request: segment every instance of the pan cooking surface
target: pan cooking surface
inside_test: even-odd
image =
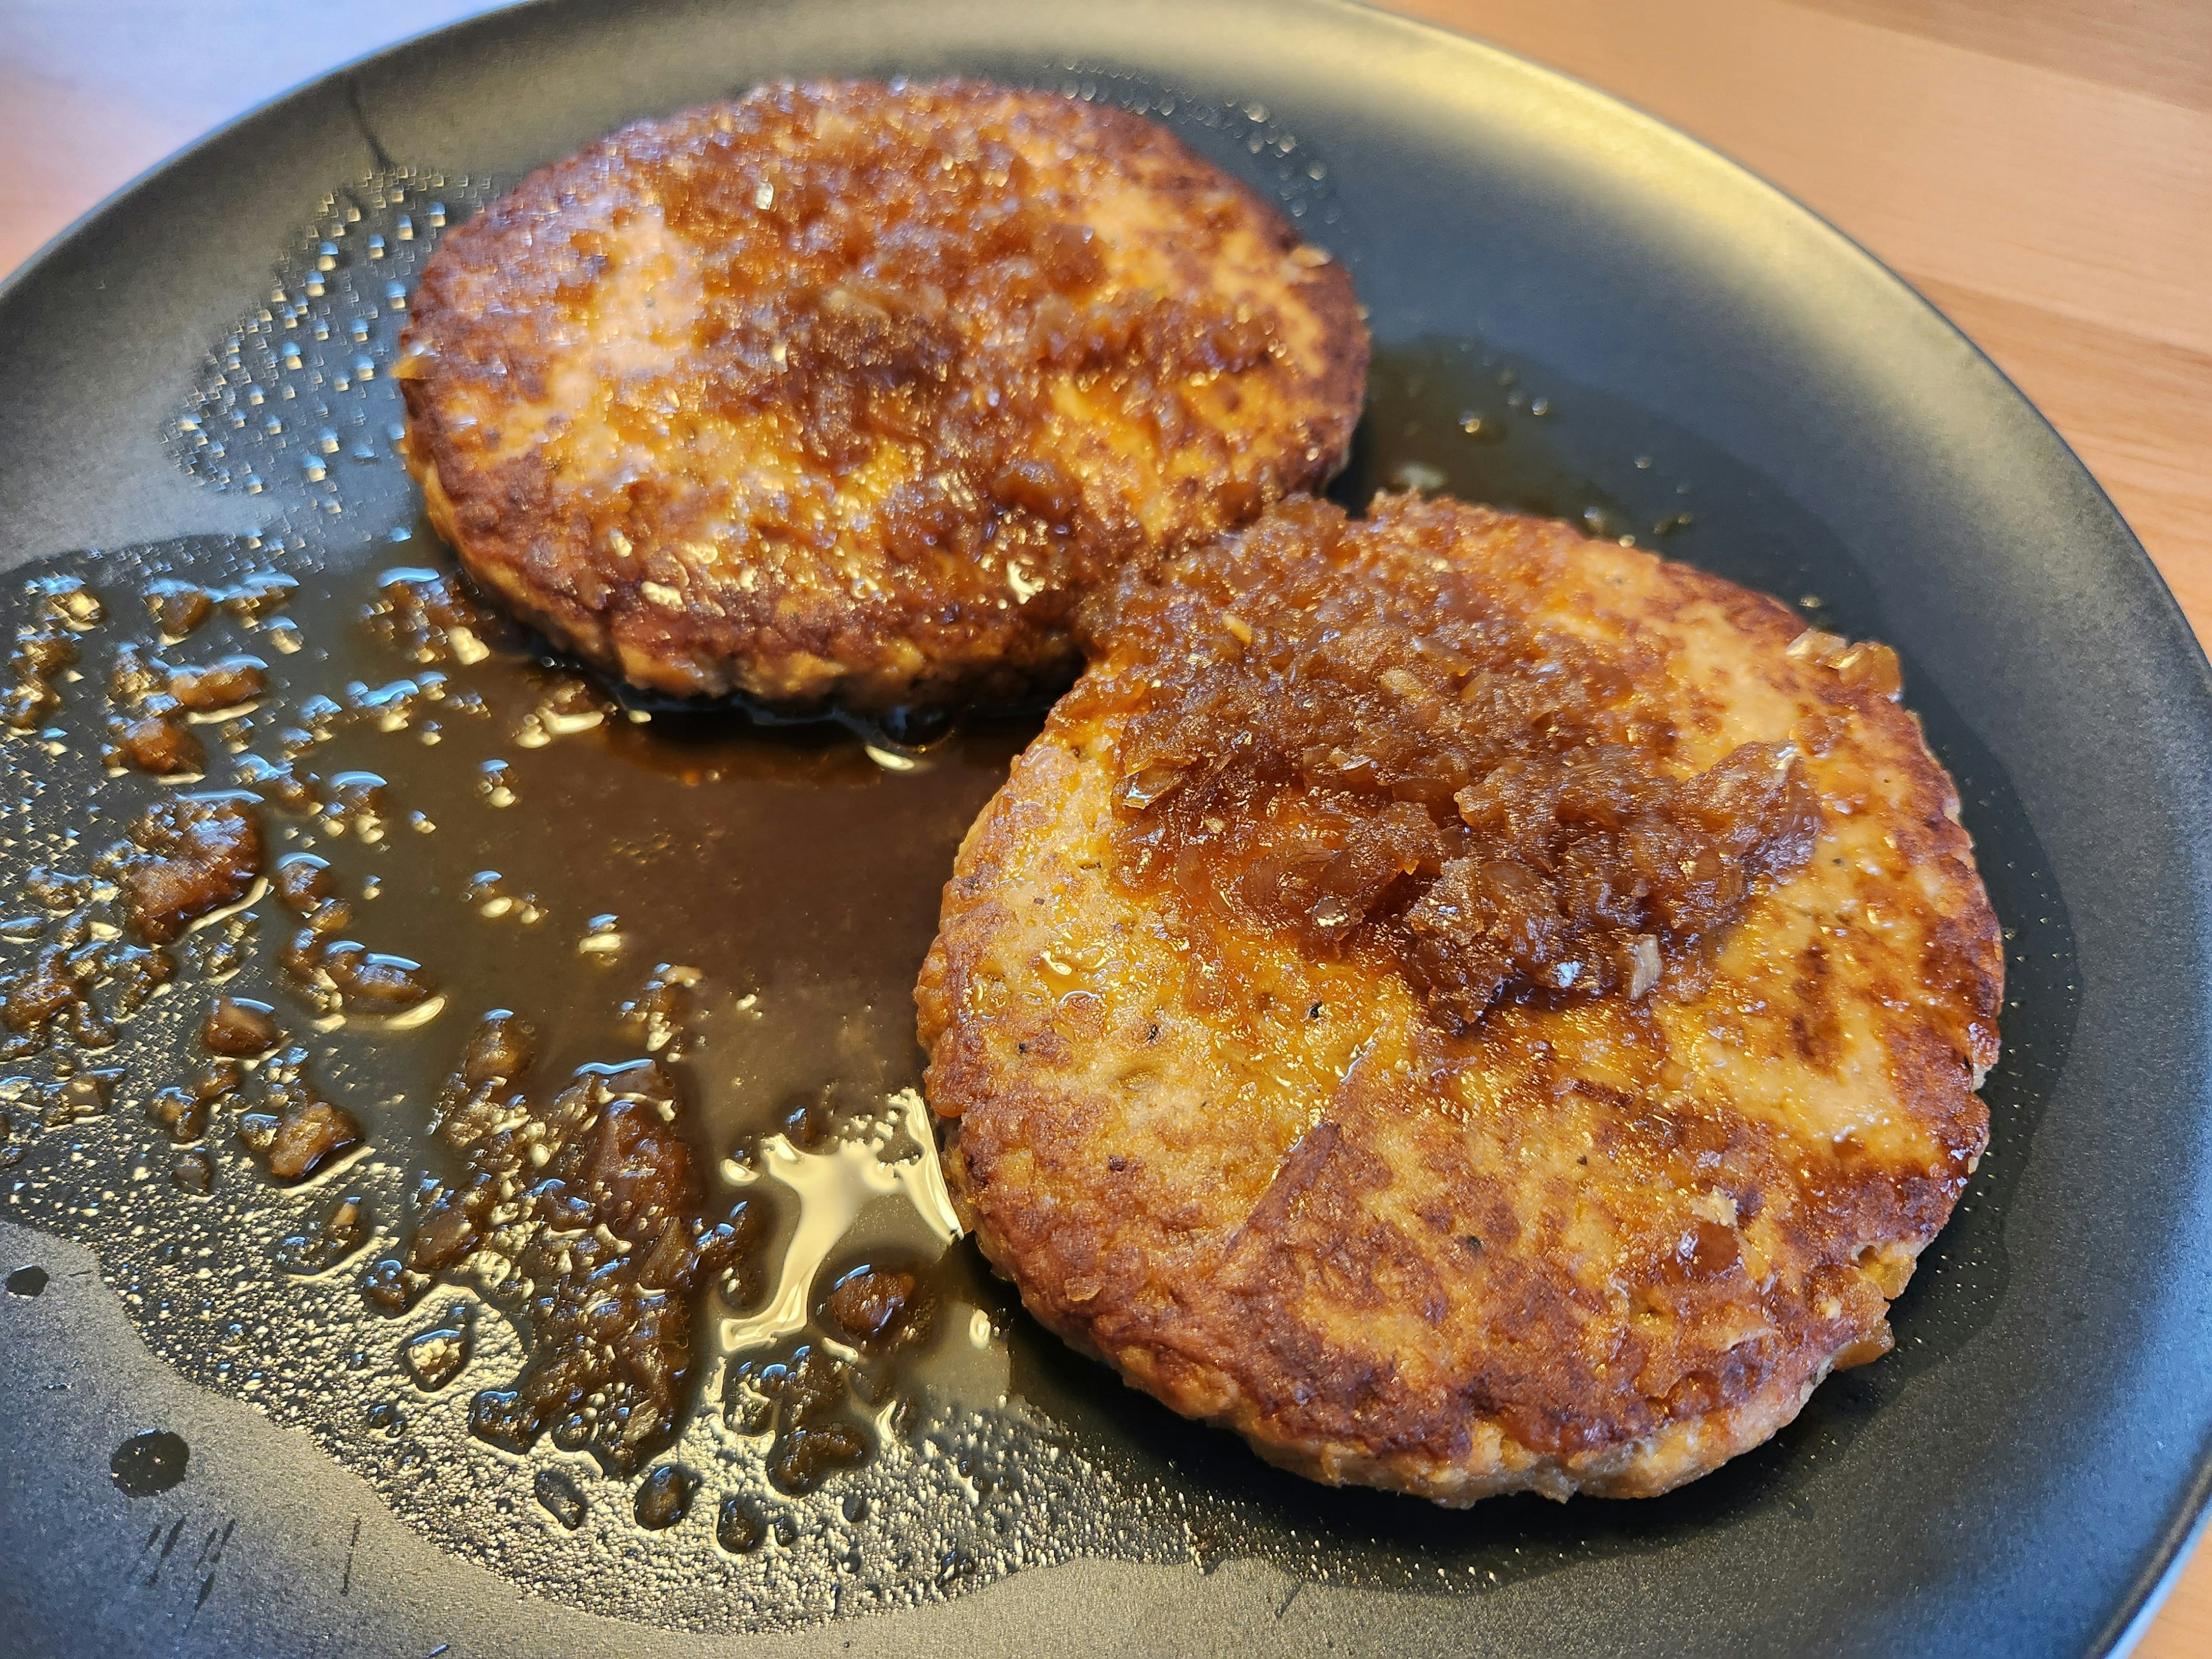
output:
[[[1510,281],[1410,289],[1364,211],[1382,149],[1340,112],[1311,123],[1261,77],[1226,93],[1104,71],[975,64],[1147,111],[1261,185],[1349,264],[1376,307],[1376,366],[1352,467],[1333,492],[1355,509],[1378,487],[1436,489],[1571,519],[1784,597],[1820,627],[1901,644],[1911,706],[1957,781],[2008,945],[2005,1055],[1987,1086],[1994,1152],[1894,1315],[1899,1352],[1831,1382],[1775,1442],[1668,1498],[1636,1504],[1501,1500],[1453,1514],[1379,1494],[1328,1492],[1260,1466],[1240,1444],[1175,1419],[1035,1329],[953,1231],[927,1146],[909,997],[953,848],[1035,726],[1035,715],[857,729],[629,702],[490,615],[440,610],[453,570],[399,465],[392,348],[421,259],[515,170],[463,144],[408,150],[421,165],[331,175],[290,226],[271,279],[227,290],[196,378],[145,410],[137,460],[170,516],[97,551],[18,545],[0,613],[21,642],[0,849],[9,1007],[4,1218],[87,1246],[144,1341],[187,1379],[300,1428],[431,1540],[537,1595],[646,1624],[739,1633],[842,1623],[897,1647],[921,1627],[854,1615],[961,1599],[1052,1564],[1137,1562],[1174,1576],[1252,1558],[1302,1586],[1353,1589],[1356,1604],[1419,1630],[1515,1618],[1516,1591],[1644,1582],[1688,1550],[1752,1564],[1775,1525],[1834,1527],[1917,1485],[1899,1471],[1839,1492],[1837,1472],[1916,1455],[1899,1444],[1989,1398],[2024,1287],[2015,1261],[2023,1182],[2074,1067],[2086,981],[2080,911],[2049,848],[2048,765],[1981,705],[1986,690],[1901,601],[1875,514],[1838,515],[1802,474],[1711,429],[1710,406],[1614,384],[1572,337],[1533,338]],[[434,1115],[480,1016],[504,1008],[538,1030],[532,1111],[577,1088],[665,1116],[701,1178],[696,1213],[737,1239],[692,1293],[695,1360],[677,1421],[627,1462],[548,1434],[526,1451],[470,1431],[530,1366],[532,1324],[519,1250],[490,1241],[397,1296],[389,1286],[423,1219],[482,1160]],[[266,884],[200,921],[152,965],[123,921],[114,849],[161,799],[249,791],[268,856],[323,860],[357,955],[302,963],[298,908]],[[246,657],[263,665],[254,696],[161,720],[148,760],[181,730],[202,757],[164,778],[113,750],[149,707],[131,678]],[[149,1423],[82,1453],[119,1504],[191,1493],[190,1437]],[[904,1341],[857,1344],[823,1304],[840,1274],[870,1267],[912,1276],[915,1306]],[[266,1144],[292,1089],[341,1108],[359,1132],[301,1176]],[[215,996],[265,1005],[282,1040],[228,1079],[200,1030]],[[1778,1589],[1737,1608],[1753,1632],[1789,1626]],[[624,114],[698,96],[674,84]],[[2083,1586],[2085,1620],[2121,1604]]]

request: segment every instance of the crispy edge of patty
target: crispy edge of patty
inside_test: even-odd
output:
[[[530,214],[558,207],[566,185],[629,140],[675,129],[720,106],[707,105],[633,123],[580,151],[545,165],[447,238],[425,271],[403,342],[401,382],[407,417],[401,455],[422,490],[427,517],[478,585],[554,643],[609,675],[678,696],[740,695],[796,712],[839,706],[866,713],[915,702],[1008,702],[1065,684],[1082,663],[1069,614],[1042,624],[1024,607],[1007,615],[928,620],[927,594],[902,605],[820,605],[797,612],[775,606],[777,590],[763,588],[764,607],[744,627],[750,641],[734,641],[723,619],[649,603],[645,574],[614,567],[558,526],[547,469],[534,453],[483,466],[442,417],[432,379],[404,355],[415,341],[453,331],[458,320],[436,278],[445,251],[528,224]],[[1320,373],[1299,377],[1291,427],[1313,430],[1310,461],[1281,444],[1282,495],[1319,486],[1345,464],[1363,404],[1370,349],[1362,310],[1343,264],[1331,261],[1299,287],[1322,343]],[[1251,185],[1212,167],[1159,125],[1110,106],[1083,104],[1082,112],[1132,157],[1155,157],[1182,174],[1155,193],[1178,203],[1205,189],[1228,188],[1285,258],[1304,240]],[[557,562],[590,566],[605,597],[592,605],[532,576],[538,546],[547,534],[559,542]],[[1147,556],[1172,552],[1228,525],[1198,525],[1179,532]],[[955,79],[939,85],[996,97],[1018,89]],[[480,327],[481,319],[458,319],[462,331]]]
[[[1915,1257],[1949,1217],[1960,1182],[1893,1200],[1892,1237],[1849,1285],[1842,1318],[1827,1334],[1793,1333],[1792,1364],[1775,1366],[1756,1389],[1641,1434],[1559,1453],[1534,1449],[1467,1407],[1438,1403],[1431,1428],[1463,1419],[1465,1453],[1439,1457],[1399,1418],[1386,1434],[1366,1434],[1354,1417],[1282,1407],[1303,1386],[1325,1390],[1331,1377],[1251,1375],[1265,1331],[1206,1328],[1238,1317],[1241,1303],[1206,1285],[1175,1285],[1171,1298],[1188,1310],[1187,1328],[1162,1324],[1069,1279],[1068,1262],[1095,1245],[1085,1211],[1113,1201],[1107,1193],[1009,1184],[1003,1154],[1021,1149],[1036,1113],[1037,1134],[1067,1136],[1083,1113],[1066,1100],[1085,1086],[1055,1069],[1067,1048],[1014,996],[992,1019],[968,1012],[978,981],[1006,940],[1021,939],[1033,907],[1064,920],[1111,879],[1065,859],[1069,813],[1106,809],[1103,785],[1085,779],[1104,731],[1055,715],[969,831],[945,890],[942,929],[917,985],[918,1033],[929,1058],[928,1097],[948,1126],[945,1163],[948,1183],[987,1260],[1019,1287],[1025,1306],[1056,1334],[1182,1413],[1241,1433],[1265,1459],[1327,1483],[1378,1486],[1455,1506],[1514,1490],[1636,1498],[1664,1492],[1764,1441],[1794,1418],[1830,1370],[1875,1358],[1890,1346],[1886,1309],[1910,1278]],[[1987,1110],[1971,1091],[1995,1056],[1994,1019],[2002,1000],[2002,956],[1998,926],[1974,870],[1954,788],[1908,710],[1863,688],[1845,698],[1870,726],[1869,745],[1904,774],[1904,793],[1958,915],[1936,911],[1933,930],[1970,969],[1973,1053],[1963,1055],[1923,1026],[1893,1054],[1896,1097],[1932,1104],[1933,1133],[1950,1139],[1967,1170],[1986,1141]],[[1717,605],[1755,646],[1781,655],[1804,625],[1778,602],[1683,566],[1656,565],[1677,587]],[[971,1143],[988,1139],[994,1147],[988,1173],[971,1166]],[[1356,1369],[1360,1355],[1338,1352],[1328,1360]]]

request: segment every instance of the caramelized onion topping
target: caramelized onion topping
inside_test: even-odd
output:
[[[1093,522],[1079,482],[1059,465],[1051,440],[1055,386],[1071,376],[1087,399],[1177,433],[1191,384],[1252,369],[1281,349],[1274,315],[1237,307],[1205,288],[1174,292],[1113,284],[1082,201],[1038,173],[1013,142],[1018,128],[1066,125],[1071,146],[1083,132],[1048,102],[978,122],[975,93],[954,82],[937,89],[787,86],[764,88],[676,137],[660,208],[670,228],[708,252],[691,396],[724,418],[781,417],[809,464],[842,476],[866,465],[884,442],[921,449],[915,478],[884,502],[883,534],[895,557],[921,559],[956,546],[972,556],[986,540],[1057,562],[1073,556],[1065,540],[1075,532],[1110,547],[1141,539],[1135,525]],[[634,412],[644,428],[668,419],[659,405]]]
[[[1469,1030],[1502,998],[1648,996],[1692,951],[1735,921],[1762,882],[1787,875],[1809,859],[1819,814],[1800,759],[1787,745],[1746,743],[1704,770],[1686,766],[1657,699],[1639,695],[1666,667],[1648,648],[1595,644],[1536,621],[1516,595],[1510,550],[1458,546],[1470,510],[1400,499],[1361,524],[1321,503],[1280,508],[1245,535],[1121,587],[1107,623],[1119,688],[1138,687],[1122,738],[1116,816],[1120,878],[1135,890],[1171,893],[1186,915],[1281,934],[1315,951],[1386,951],[1446,1030]]]

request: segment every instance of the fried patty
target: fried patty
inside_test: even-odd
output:
[[[1996,1055],[2002,951],[1951,786],[1898,696],[1895,656],[1814,631],[1772,599],[1555,523],[1413,496],[1380,499],[1367,521],[1307,501],[1118,586],[1092,663],[966,838],[916,996],[950,1186],[983,1250],[1042,1323],[1182,1413],[1237,1430],[1267,1459],[1325,1481],[1390,1487],[1456,1505],[1502,1492],[1654,1495],[1709,1470],[1787,1424],[1826,1374],[1887,1350],[1887,1308],[1951,1211],[1988,1138],[1978,1082]]]
[[[434,523],[478,582],[558,642],[608,672],[663,692],[873,708],[959,697],[1011,696],[1072,675],[1071,607],[1122,564],[1206,538],[1340,467],[1362,401],[1369,346],[1346,274],[1255,195],[1136,115],[1056,94],[954,80],[937,84],[787,83],[625,130],[540,172],[448,237],[426,267],[403,343],[409,455]]]

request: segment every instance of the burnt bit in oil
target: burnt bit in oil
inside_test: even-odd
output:
[[[156,1091],[149,1103],[147,1115],[174,1141],[181,1144],[197,1141],[206,1134],[212,1111],[234,1103],[246,1073],[236,1058],[218,1058],[203,1067],[188,1085],[168,1085]]]
[[[260,658],[238,653],[207,665],[173,668],[170,672],[167,693],[185,710],[204,714],[245,708],[264,696],[268,689],[267,665]]]
[[[215,594],[199,584],[173,578],[161,578],[147,584],[142,596],[148,613],[167,641],[180,641],[195,632],[215,612]]]
[[[250,625],[266,623],[288,607],[301,586],[296,577],[281,571],[265,568],[246,572],[235,581],[222,587],[216,594],[216,602],[228,612]]]
[[[524,1249],[516,1266],[530,1290],[532,1358],[513,1389],[481,1392],[471,1408],[471,1429],[495,1443],[525,1449],[547,1428],[562,1449],[588,1449],[611,1473],[624,1473],[674,1436],[687,1397],[692,1359],[692,1292],[702,1278],[720,1271],[735,1249],[738,1231],[727,1223],[708,1227],[696,1216],[699,1196],[685,1148],[649,1099],[607,1097],[594,1077],[557,1097],[554,1111],[573,1125],[532,1191],[532,1207],[548,1223]]]
[[[439,1139],[469,1159],[459,1182],[433,1183],[404,1249],[373,1264],[362,1285],[370,1304],[392,1315],[411,1309],[439,1274],[464,1266],[484,1242],[492,1210],[513,1198],[535,1147],[552,1139],[544,1130],[530,1133],[530,1103],[520,1087],[535,1057],[536,1034],[528,1024],[505,1009],[485,1015],[469,1037],[460,1066],[446,1082],[432,1127]]]
[[[270,1005],[251,999],[220,995],[211,1001],[201,1024],[200,1039],[203,1047],[215,1055],[251,1058],[265,1054],[283,1042],[283,1036]]]
[[[113,720],[110,726],[110,750],[113,763],[159,776],[199,776],[206,768],[206,752],[200,740],[171,707],[154,707]]]
[[[181,948],[188,969],[203,981],[217,981],[234,975],[246,962],[249,945],[258,933],[258,918],[250,911],[231,915],[206,927],[195,931]]]
[[[471,1036],[458,1076],[459,1085],[471,1094],[522,1082],[534,1062],[537,1040],[534,1028],[509,1011],[497,1009],[484,1016]]]
[[[743,1496],[733,1494],[726,1497],[717,1510],[715,1539],[720,1548],[732,1554],[749,1554],[760,1547],[767,1534],[767,1525],[756,1509]]]
[[[404,1250],[374,1264],[364,1284],[372,1304],[395,1312],[412,1304],[435,1279],[485,1251],[507,1263],[529,1328],[529,1360],[511,1388],[482,1389],[471,1404],[471,1431],[507,1450],[526,1450],[547,1432],[562,1450],[588,1449],[611,1474],[631,1471],[674,1437],[690,1386],[694,1291],[726,1267],[752,1233],[743,1205],[720,1223],[708,1224],[688,1147],[674,1127],[679,1108],[673,1079],[655,1062],[585,1069],[568,1087],[540,1106],[520,1088],[535,1038],[525,1024],[502,1012],[481,1023],[440,1102],[435,1133],[465,1160],[462,1174],[433,1191]]]
[[[350,924],[353,915],[351,904],[337,896],[328,861],[313,854],[294,853],[279,860],[272,877],[272,886],[282,904],[307,923],[309,930],[319,936],[334,933]]]
[[[191,717],[245,712],[267,692],[266,663],[257,658],[240,653],[210,664],[174,667],[131,641],[118,648],[108,683],[110,708],[108,757],[110,763],[161,776],[197,775],[206,770],[208,751],[189,724]]]
[[[927,1334],[932,1310],[925,1279],[916,1267],[861,1265],[840,1274],[823,1299],[820,1312],[826,1327],[861,1351],[878,1354],[898,1344],[920,1342]]]
[[[855,1368],[818,1343],[800,1343],[780,1358],[750,1359],[732,1365],[725,1376],[724,1419],[735,1431],[750,1436],[774,1432],[765,1467],[770,1483],[780,1492],[793,1495],[811,1492],[837,1471],[864,1462],[872,1451],[872,1438],[850,1411]]]
[[[33,579],[25,589],[27,617],[16,629],[9,658],[9,684],[0,694],[0,725],[16,732],[33,732],[62,707],[61,678],[78,659],[80,649],[76,637],[104,620],[104,606],[81,578],[58,574]]]
[[[280,1272],[309,1277],[331,1271],[362,1249],[373,1236],[373,1220],[368,1200],[358,1192],[348,1192],[333,1199],[315,1223],[280,1240],[272,1257]]]
[[[693,992],[702,976],[696,968],[664,963],[657,964],[637,995],[622,1003],[619,1013],[626,1027],[641,1042],[647,1051],[670,1061],[685,1057],[694,1044],[686,1026],[692,1011]]]
[[[0,1060],[40,1051],[57,1035],[64,1035],[81,1048],[101,1048],[112,1045],[122,1024],[175,975],[178,963],[159,945],[137,945],[118,937],[112,899],[120,896],[115,883],[136,851],[125,843],[100,854],[85,872],[35,865],[21,881],[21,896],[48,914],[13,918],[3,927],[9,940],[31,945],[33,958],[24,969],[0,975]]]
[[[415,1334],[401,1346],[401,1363],[415,1386],[427,1393],[434,1393],[450,1384],[467,1365],[473,1352],[473,1313],[467,1304],[460,1304],[443,1323]]]
[[[65,1032],[80,1048],[100,1049],[114,1042],[117,1026],[176,972],[173,959],[161,947],[133,945],[107,936],[104,906],[89,902],[46,929],[27,968],[0,977],[0,1024],[7,1034],[0,1042],[0,1058],[13,1058],[40,1051],[58,1030]]]
[[[696,1474],[678,1464],[664,1464],[650,1471],[640,1483],[633,1505],[633,1515],[638,1524],[648,1530],[663,1530],[684,1520],[700,1482]]]
[[[238,1139],[271,1178],[282,1184],[292,1184],[307,1178],[361,1144],[363,1132],[350,1112],[321,1097],[308,1076],[307,1050],[295,1046],[283,1051],[265,1066],[260,1076],[265,1086],[260,1100],[238,1119]]]
[[[314,1013],[392,1016],[416,1009],[437,994],[436,981],[422,963],[399,955],[374,951],[357,941],[332,937],[355,921],[354,905],[337,895],[327,861],[310,854],[292,854],[279,861],[271,883],[281,902],[304,921],[278,953],[289,990]]]
[[[238,782],[285,812],[306,816],[319,811],[322,802],[316,778],[302,769],[296,756],[277,763],[254,754],[240,755],[233,769]]]
[[[184,796],[155,803],[139,816],[130,834],[137,853],[125,857],[118,877],[129,923],[143,941],[159,945],[175,939],[192,921],[246,897],[258,875],[263,856],[263,837],[251,798],[233,793]]]
[[[340,1008],[349,1013],[394,1015],[416,1008],[436,994],[436,983],[423,965],[402,956],[373,951],[357,942],[340,939],[321,949],[318,963],[319,979],[313,982],[326,984]]]
[[[112,1068],[77,1070],[40,1091],[42,1124],[47,1127],[64,1126],[106,1113],[111,1091],[122,1076],[121,1071]]]
[[[782,1103],[778,1127],[793,1146],[803,1152],[818,1152],[829,1146],[836,1138],[837,1111],[832,1086],[794,1096]]]
[[[0,1003],[0,1014],[10,1031],[21,1036],[41,1032],[53,1018],[82,1000],[82,980],[72,956],[89,941],[88,929],[47,943],[38,951],[28,969],[8,978],[4,984],[4,1003]]]
[[[388,572],[380,579],[375,600],[363,612],[363,622],[372,638],[412,663],[471,665],[495,652],[514,652],[526,635],[505,613],[479,599],[463,577],[456,572],[408,568]]]

